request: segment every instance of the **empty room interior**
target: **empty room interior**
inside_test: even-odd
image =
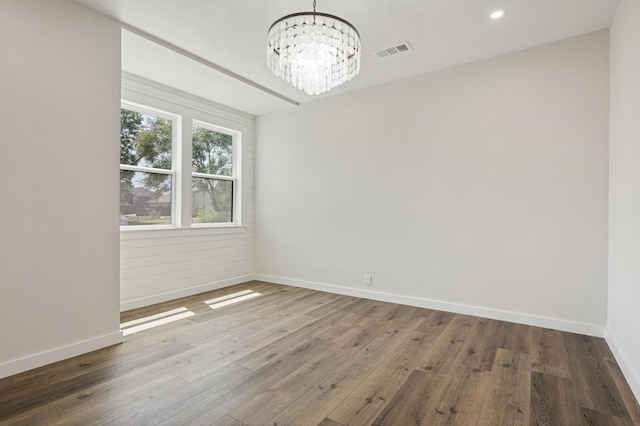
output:
[[[2,122],[0,181],[0,424],[247,425],[640,425],[640,12],[640,0],[514,0],[342,1],[3,0],[0,4],[0,115]]]

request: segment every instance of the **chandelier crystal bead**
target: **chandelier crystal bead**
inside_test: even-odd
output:
[[[288,15],[274,22],[268,31],[267,40],[267,65],[274,74],[310,95],[321,94],[350,80],[360,72],[361,41],[359,34],[350,23],[336,16],[315,12],[315,0],[314,11]]]

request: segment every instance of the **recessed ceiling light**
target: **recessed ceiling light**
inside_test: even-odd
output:
[[[493,19],[497,19],[501,18],[506,14],[506,10],[502,9],[498,9],[500,10],[496,10],[491,13],[490,16]]]

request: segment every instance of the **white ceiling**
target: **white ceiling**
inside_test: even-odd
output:
[[[328,93],[313,98],[271,74],[266,65],[266,33],[273,21],[285,15],[313,9],[311,0],[76,0],[134,28],[238,75],[285,97],[301,103],[317,98],[347,92],[535,46],[609,27],[618,0],[318,0],[317,11],[342,17],[352,23],[361,34],[363,51],[360,76]],[[151,79],[252,114],[258,115],[294,106],[288,102],[152,42],[130,31],[123,31],[123,70]],[[412,45],[413,51],[380,59],[373,52],[407,41]],[[487,15],[497,8],[505,8],[508,12],[502,20],[494,21]]]

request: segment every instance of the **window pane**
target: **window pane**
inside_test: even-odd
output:
[[[120,170],[120,226],[135,225],[162,225],[171,224],[171,203],[172,199],[171,188],[171,175]]]
[[[120,164],[167,169],[171,169],[172,131],[172,121],[151,115],[124,109],[121,109],[121,131]]]
[[[233,172],[233,139],[231,135],[195,126],[193,128],[193,139],[192,162],[194,172],[226,176],[232,176]]]
[[[192,183],[193,198],[192,203],[192,213],[193,223],[211,223],[232,222],[233,200],[233,182],[224,180],[201,178],[193,178]]]

